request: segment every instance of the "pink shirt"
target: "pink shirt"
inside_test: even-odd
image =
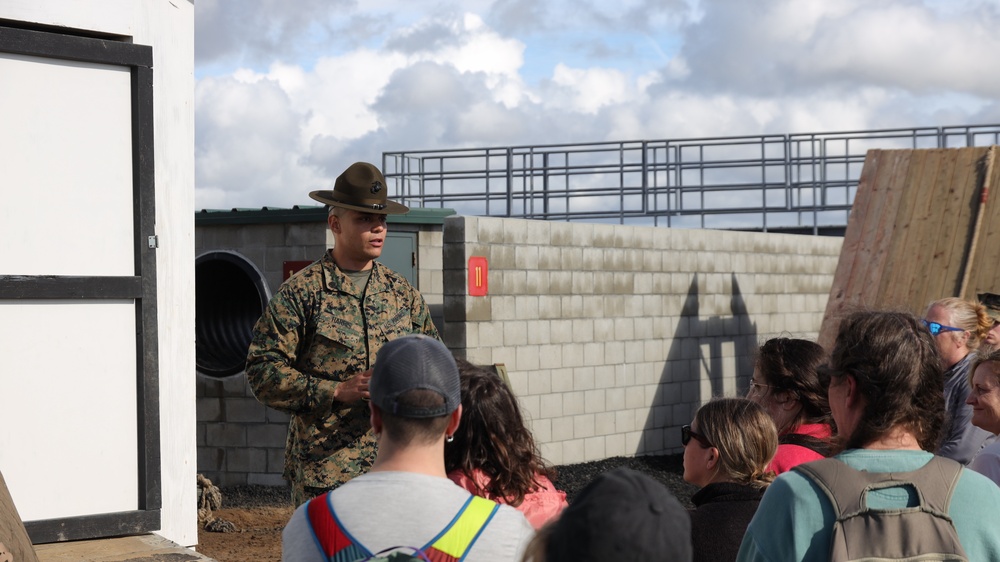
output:
[[[522,503],[515,508],[523,513],[528,521],[536,530],[549,521],[557,517],[568,505],[565,492],[559,491],[547,477],[537,474],[536,479],[541,488],[526,495]],[[485,488],[489,481],[489,477],[479,470],[474,471],[475,481],[466,476],[463,472],[457,470],[449,473],[448,477],[458,485],[472,493],[477,493],[477,482],[481,488]],[[508,503],[502,498],[497,498],[486,495],[486,497],[499,503]]]
[[[777,474],[781,474],[789,470],[796,465],[824,458],[822,455],[804,446],[793,444],[779,444],[776,454],[769,467],[773,471]],[[825,440],[830,438],[832,434],[831,427],[827,424],[802,424],[794,431],[789,433],[801,434]]]

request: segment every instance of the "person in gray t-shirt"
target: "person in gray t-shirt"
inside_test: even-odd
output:
[[[283,562],[328,561],[328,555],[350,548],[358,558],[402,546],[417,549],[436,549],[468,562],[519,561],[535,530],[518,510],[470,494],[447,478],[444,463],[444,444],[458,428],[462,412],[458,369],[451,353],[439,340],[421,335],[407,335],[386,343],[379,353],[370,382],[372,428],[378,440],[378,451],[371,471],[297,508],[283,532]],[[481,533],[470,533],[467,539],[437,541],[438,537],[461,511],[461,521]],[[330,536],[338,533],[320,530],[334,521],[350,540],[336,544]]]

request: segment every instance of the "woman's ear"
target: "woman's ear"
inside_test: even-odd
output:
[[[849,407],[853,406],[859,399],[857,383],[855,378],[852,374],[848,373],[843,376],[845,386],[846,384],[845,391],[846,405]]]
[[[717,467],[719,460],[719,452],[718,448],[714,447],[710,447],[707,454],[706,459],[706,468],[709,470],[713,470]]]
[[[772,399],[774,403],[781,405],[782,408],[786,410],[790,410],[798,406],[798,400],[794,393],[787,391],[779,391],[772,394]]]

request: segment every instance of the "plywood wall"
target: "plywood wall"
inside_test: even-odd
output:
[[[1000,292],[1000,203],[1000,157],[996,146],[950,149],[902,150],[872,150],[868,152],[856,194],[819,339],[827,348],[834,338],[837,322],[843,314],[859,308],[904,310],[920,315],[930,301],[951,296],[975,299],[978,292]]]

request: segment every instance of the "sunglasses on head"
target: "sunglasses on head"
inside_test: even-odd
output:
[[[940,323],[928,321],[927,319],[923,319],[922,322],[929,330],[932,335],[936,336],[943,332],[947,332],[956,331],[960,332],[965,330],[959,328],[940,324]]]
[[[709,448],[714,446],[705,436],[693,431],[690,425],[683,425],[681,428],[681,437],[682,445],[686,446],[690,441],[693,438],[699,442],[704,448]]]

